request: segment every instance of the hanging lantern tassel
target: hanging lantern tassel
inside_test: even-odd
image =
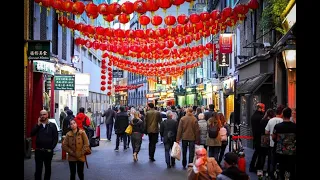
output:
[[[49,6],[47,9],[47,18],[49,16],[50,8]]]
[[[78,21],[80,18],[80,14],[77,14],[76,17]]]
[[[94,26],[94,20],[92,16],[90,17],[91,21],[91,25]]]
[[[74,37],[74,31],[75,30],[71,29],[70,28],[72,37]]]
[[[108,27],[110,27],[110,22],[108,22]]]
[[[152,19],[155,14],[155,11],[152,11],[151,13]]]
[[[177,17],[179,14],[180,5],[178,5],[177,7],[176,5]]]
[[[194,4],[194,0],[192,0],[190,3],[190,8],[191,10]]]
[[[167,13],[166,9],[163,9],[164,15],[164,17],[166,17],[166,13]]]

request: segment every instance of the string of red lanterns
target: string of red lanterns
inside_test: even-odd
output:
[[[115,85],[115,92],[125,91],[128,90],[132,90],[137,89],[143,86],[143,84],[138,84],[140,85],[129,85],[123,86],[119,85]]]

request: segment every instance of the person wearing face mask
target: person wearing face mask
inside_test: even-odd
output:
[[[201,147],[196,150],[195,157],[193,163],[188,164],[188,180],[209,180],[216,179],[218,175],[222,173],[222,170],[215,159],[207,156],[207,152],[206,149]]]
[[[41,110],[40,113],[40,117],[38,118],[38,122],[34,127],[31,132],[31,136],[36,136],[35,162],[36,167],[35,176],[35,180],[41,180],[43,165],[44,163],[45,168],[45,172],[44,179],[46,180],[50,180],[51,174],[51,163],[53,155],[53,151],[56,146],[58,142],[58,135],[57,126],[53,123],[49,122],[48,117],[48,112],[45,110]]]

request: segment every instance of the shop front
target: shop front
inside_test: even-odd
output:
[[[232,77],[228,77],[228,79],[224,80],[223,83],[223,88],[224,106],[224,112],[225,118],[227,121],[227,123],[230,119],[230,115],[233,111],[234,113],[234,85],[235,79]]]
[[[191,106],[198,105],[198,99],[197,94],[196,87],[190,87],[186,88],[186,106]]]
[[[39,114],[42,109],[46,109],[49,114],[49,118],[54,117],[55,104],[54,95],[54,85],[53,80],[56,69],[54,63],[49,61],[37,60],[30,60],[29,58],[27,81],[28,82],[27,87],[27,110],[26,133],[26,137],[30,137],[31,131],[34,125],[38,122]],[[33,137],[32,142],[32,148],[35,149],[35,140]]]
[[[178,104],[181,108],[182,107],[186,106],[186,91],[185,89],[181,87],[182,88],[178,88],[174,89],[173,93],[174,92],[175,103],[176,101],[175,105],[177,106]]]
[[[206,84],[203,83],[199,84],[196,88],[197,100],[196,98],[197,102],[196,104],[199,106],[200,106],[207,104],[203,102],[206,101],[206,96],[204,96],[205,92],[205,88]]]

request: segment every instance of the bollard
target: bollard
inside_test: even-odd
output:
[[[62,148],[62,160],[66,160],[66,153]],[[65,136],[62,136],[61,142],[62,142],[61,144],[63,145],[63,141],[64,141]]]
[[[100,125],[96,127],[96,137],[100,139]]]

